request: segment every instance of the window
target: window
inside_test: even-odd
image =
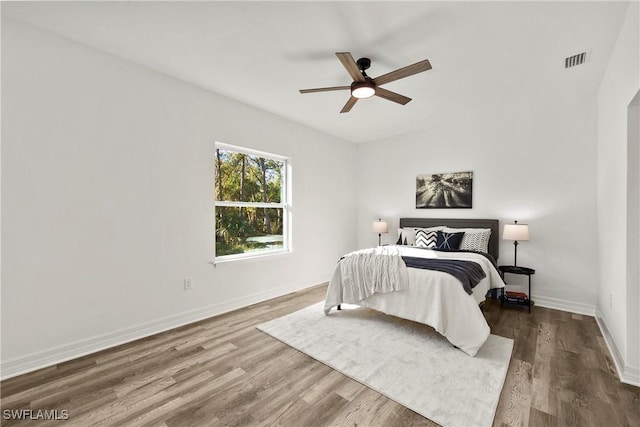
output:
[[[289,250],[289,235],[288,228],[290,207],[288,201],[289,174],[287,158],[219,143],[216,143],[215,160],[215,252],[216,260],[230,260],[272,253],[285,252]]]

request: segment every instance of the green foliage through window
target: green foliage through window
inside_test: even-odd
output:
[[[286,204],[285,187],[286,161],[273,157],[255,155],[248,152],[236,151],[225,146],[217,146],[215,155],[216,256],[222,256],[285,248]]]

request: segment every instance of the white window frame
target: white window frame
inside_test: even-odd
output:
[[[282,178],[280,203],[247,202],[219,201],[216,198],[214,189],[214,249],[214,264],[243,260],[256,259],[267,256],[291,253],[291,163],[288,157],[215,141],[214,154],[216,149],[220,149],[279,161],[284,163]],[[218,256],[216,253],[216,245],[217,231],[215,223],[216,213],[217,206],[224,207],[243,207],[266,208],[279,208],[283,209],[283,247],[276,249],[267,249],[254,252]],[[214,167],[214,185],[217,178],[217,171]]]

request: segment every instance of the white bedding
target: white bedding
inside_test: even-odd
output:
[[[451,343],[471,356],[475,356],[490,334],[490,329],[479,307],[489,289],[502,288],[504,283],[496,269],[487,258],[477,253],[455,252],[441,252],[402,246],[398,246],[401,256],[467,260],[478,263],[487,275],[473,290],[472,295],[467,294],[458,279],[446,273],[431,270],[408,268],[409,290],[373,295],[359,302],[359,305],[377,310],[395,316],[429,325],[448,339]],[[344,302],[341,270],[338,264],[329,285],[325,301],[325,314],[329,315],[332,308]]]

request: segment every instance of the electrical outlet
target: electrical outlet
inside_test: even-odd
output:
[[[610,306],[611,308],[613,304],[613,300],[612,293],[610,293],[610,299],[609,297]]]
[[[192,282],[190,278],[185,278],[184,281],[184,290],[191,290],[192,288]]]

